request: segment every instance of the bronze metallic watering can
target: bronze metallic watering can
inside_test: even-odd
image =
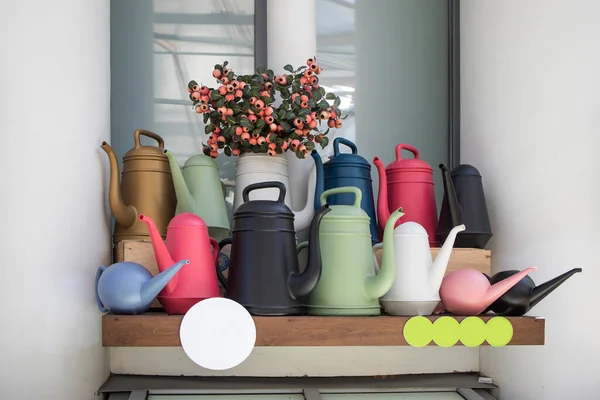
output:
[[[147,130],[137,129],[134,134],[134,140],[135,146],[126,153],[123,158],[123,169],[121,181],[119,183],[119,168],[116,156],[109,144],[103,141],[101,147],[108,155],[111,167],[109,197],[109,203],[111,211],[116,221],[113,237],[114,244],[124,240],[149,240],[148,230],[144,223],[139,219],[139,215],[143,214],[153,219],[162,237],[165,237],[168,224],[175,214],[176,199],[172,177],[168,159],[163,152],[164,146],[164,140],[158,135]],[[158,146],[142,146],[140,140],[140,134],[158,141]]]

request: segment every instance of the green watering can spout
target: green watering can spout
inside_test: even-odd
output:
[[[195,213],[194,200],[190,192],[180,167],[174,154],[168,150],[164,150],[164,153],[168,159],[171,171],[175,191],[177,199],[178,211],[181,212],[186,212]]]
[[[398,219],[405,215],[401,207],[391,214],[386,223],[383,236],[383,249],[381,266],[378,273],[367,277],[365,284],[365,290],[368,296],[374,299],[378,299],[387,293],[393,285],[396,275],[396,270],[394,249],[393,236],[394,227]]]

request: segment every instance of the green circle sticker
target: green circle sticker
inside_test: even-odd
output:
[[[427,318],[423,316],[417,316],[409,319],[405,324],[403,330],[404,338],[408,344],[414,347],[422,347],[426,346],[431,342],[433,335],[433,327],[431,321]]]
[[[433,324],[433,340],[438,346],[443,347],[450,347],[454,345],[458,342],[459,338],[459,324],[457,320],[452,317],[448,316],[443,316],[435,320]]]
[[[492,317],[486,324],[486,332],[487,330],[486,339],[491,346],[498,347],[506,346],[512,340],[513,334],[513,327],[510,321],[503,317]]]
[[[461,321],[459,329],[459,336],[460,340],[465,346],[470,347],[476,347],[481,345],[486,339],[487,333],[485,320],[484,322],[480,317],[470,316]]]

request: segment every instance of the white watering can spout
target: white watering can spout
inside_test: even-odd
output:
[[[458,233],[464,231],[467,227],[463,224],[456,226],[451,230],[439,252],[432,264],[429,273],[429,279],[430,287],[435,291],[439,290],[447,268],[455,240]]]

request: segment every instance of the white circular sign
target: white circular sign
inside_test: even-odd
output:
[[[244,361],[250,354],[254,347],[256,339],[256,329],[253,318],[243,306],[232,300],[225,298],[209,298],[196,304],[184,315],[180,327],[180,340],[184,351],[191,360],[202,367],[213,370],[223,370],[235,367]]]

